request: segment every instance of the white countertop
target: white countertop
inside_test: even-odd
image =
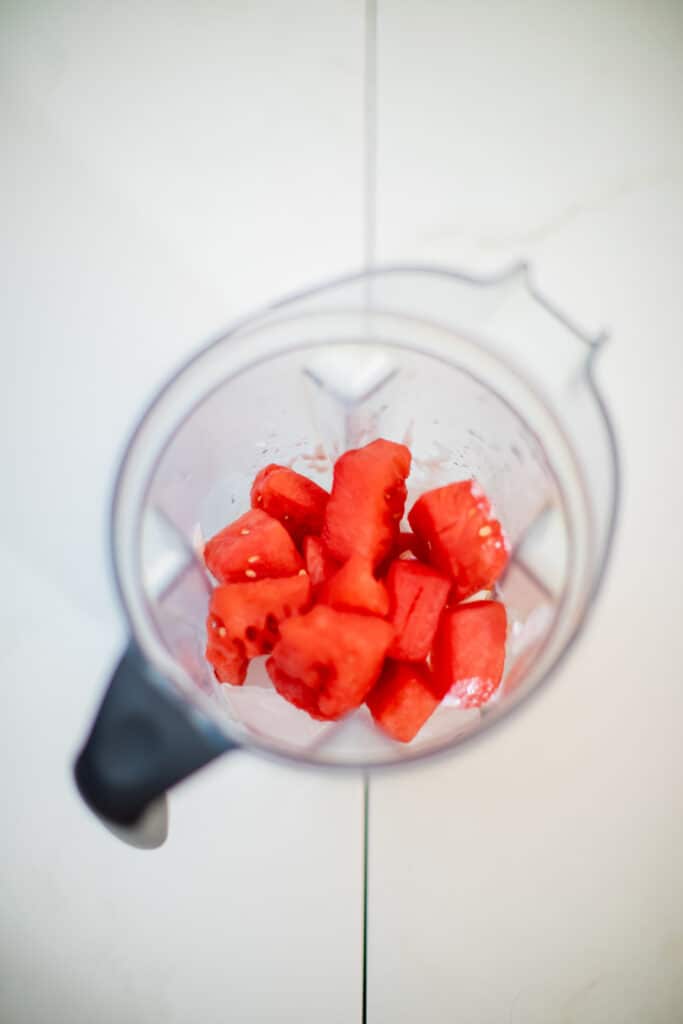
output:
[[[242,753],[220,761],[172,793],[171,837],[161,850],[144,854],[117,843],[81,806],[70,780],[70,763],[124,637],[105,558],[107,500],[115,463],[140,404],[182,357],[240,313],[291,289],[358,266],[363,257],[363,4],[54,4],[6,4],[0,13],[0,102],[6,139],[0,170],[3,278],[0,458],[5,471],[0,531],[3,698],[0,799],[8,824],[0,851],[0,1019],[15,1024],[92,1021],[359,1021],[361,1003],[362,783],[286,769]],[[520,257],[532,260],[541,286],[585,324],[613,329],[598,372],[619,432],[624,466],[624,500],[612,568],[587,633],[552,685],[506,727],[451,759],[374,781],[371,788],[368,1020],[532,1024],[552,1022],[667,1024],[683,1016],[683,748],[680,743],[683,598],[669,582],[683,562],[680,457],[683,308],[678,277],[683,254],[683,9],[678,3],[477,5],[379,0],[377,256],[492,270]]]

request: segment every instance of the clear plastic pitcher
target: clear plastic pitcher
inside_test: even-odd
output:
[[[523,265],[496,276],[481,278],[425,267],[390,267],[350,276],[286,299],[249,318],[197,353],[156,396],[136,429],[118,474],[112,513],[112,548],[116,583],[132,638],[76,766],[79,789],[93,808],[108,820],[129,825],[167,788],[221,752],[245,747],[320,767],[356,769],[403,764],[450,749],[490,727],[550,677],[579,634],[603,577],[614,529],[618,492],[618,467],[614,434],[592,372],[603,338],[586,336],[537,293]],[[378,436],[407,443],[413,454],[407,509],[423,490],[474,476],[491,499],[511,543],[511,559],[498,588],[511,622],[503,683],[494,699],[480,710],[463,710],[446,699],[411,744],[395,743],[376,728],[365,706],[338,722],[317,722],[284,701],[274,690],[261,663],[252,664],[245,687],[218,684],[204,656],[209,580],[201,558],[202,541],[249,508],[249,487],[257,471],[269,462],[286,464],[329,487],[337,456]]]

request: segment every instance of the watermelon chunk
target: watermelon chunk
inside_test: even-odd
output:
[[[312,717],[327,720],[337,719],[361,704],[379,676],[386,652],[393,636],[392,626],[380,618],[340,611],[318,604],[307,614],[286,620],[280,627],[280,637],[266,666],[277,691],[293,704],[307,711]]]
[[[338,562],[330,556],[319,536],[306,536],[303,542],[303,552],[306,569],[311,579],[311,583],[315,590],[327,581],[340,567]]]
[[[421,496],[413,507],[408,517],[411,527],[418,538],[429,546],[429,559],[432,564],[451,575],[455,583],[454,594],[456,601],[461,601],[481,590],[490,589],[501,574],[507,563],[509,552],[508,543],[499,521],[493,516],[488,499],[474,480],[466,480],[429,491]]]
[[[440,703],[428,667],[424,665],[387,661],[379,680],[366,699],[366,703],[378,725],[391,737],[406,744],[413,739]]]
[[[395,630],[395,638],[389,650],[389,656],[398,660],[420,662],[426,659],[430,651],[439,620],[451,588],[451,581],[438,571],[417,561],[398,559],[391,564],[387,578],[390,606],[389,618]]]
[[[486,703],[499,686],[504,669],[507,626],[507,617],[504,605],[495,601],[473,601],[444,612],[436,635],[432,653],[432,663],[437,690],[442,696],[448,693],[459,701],[462,708],[476,708]]]
[[[389,554],[398,535],[407,493],[405,481],[410,469],[411,457],[409,449],[403,445],[380,439],[358,449],[346,452],[335,462],[332,492],[326,508],[322,538],[332,556],[344,563],[354,554],[360,554],[375,567]]]
[[[216,678],[221,682],[241,685],[246,677],[248,662],[253,657],[271,652],[278,638],[280,624],[290,616],[305,611],[310,603],[311,587],[308,574],[276,579],[267,579],[249,583],[233,583],[217,587],[212,593],[207,621],[207,637],[206,658],[213,665]]]
[[[237,582],[295,575],[302,567],[302,561],[291,537],[282,524],[259,509],[249,511],[211,538],[205,545],[204,558],[206,566],[217,580],[222,583]]]
[[[386,586],[374,577],[371,564],[360,555],[354,555],[324,584],[319,595],[320,602],[342,610],[365,612],[383,617],[389,613],[389,597]]]
[[[297,544],[301,542],[306,534],[319,534],[322,528],[325,509],[329,497],[328,493],[315,482],[287,467],[271,463],[258,473],[251,488],[251,503],[253,508],[258,508],[275,518],[283,524]]]

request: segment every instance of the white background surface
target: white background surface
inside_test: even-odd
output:
[[[146,855],[117,844],[80,806],[70,782],[70,762],[124,635],[109,583],[105,549],[106,505],[113,467],[141,402],[182,357],[239,313],[296,286],[357,266],[362,258],[363,4],[4,4],[0,9],[0,99],[5,139],[1,167],[3,299],[0,313],[3,500],[0,504],[2,724],[0,802],[6,823],[0,853],[0,1020],[20,1024],[43,1021],[358,1021],[361,995],[361,784],[283,769],[243,755],[222,760],[173,794],[171,838],[162,850]],[[506,728],[451,760],[372,782],[368,1020],[532,1024],[683,1021],[681,595],[683,488],[680,475],[683,210],[683,8],[677,3],[491,4],[379,1],[378,255],[382,259],[411,258],[491,270],[517,257],[531,258],[545,289],[586,324],[614,330],[599,372],[618,427],[625,464],[624,502],[612,571],[584,641],[550,687]]]

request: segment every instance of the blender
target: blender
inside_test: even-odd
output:
[[[141,844],[156,845],[165,833],[164,793],[172,786],[220,754],[243,748],[325,770],[367,771],[405,765],[454,750],[506,719],[548,680],[581,631],[604,576],[613,535],[619,491],[618,459],[613,429],[593,372],[606,335],[585,333],[538,291],[527,266],[521,263],[492,276],[474,276],[442,268],[419,266],[372,267],[281,300],[242,321],[187,361],[153,399],[134,433],[117,476],[112,513],[111,544],[116,584],[131,638],[75,767],[79,790],[93,810],[125,835],[149,835]],[[317,722],[283,700],[273,689],[262,663],[254,664],[243,688],[219,684],[204,657],[206,615],[211,585],[201,555],[204,540],[249,508],[250,483],[265,463],[284,463],[329,488],[336,457],[379,436],[409,445],[413,456],[407,507],[425,490],[474,476],[491,500],[507,533],[512,554],[496,593],[506,604],[510,625],[503,682],[494,698],[481,708],[464,710],[446,698],[411,744],[398,744],[379,731],[364,706],[337,722]]]

